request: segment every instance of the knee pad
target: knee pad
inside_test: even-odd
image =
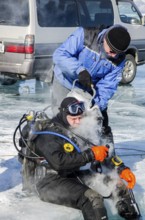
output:
[[[104,207],[103,199],[104,198],[95,191],[91,189],[88,189],[84,194],[86,198],[88,198],[90,202],[91,202],[93,207],[99,208],[99,209]]]

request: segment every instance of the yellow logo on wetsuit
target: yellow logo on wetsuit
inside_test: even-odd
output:
[[[74,146],[73,145],[69,143],[65,143],[63,147],[64,147],[65,152],[72,152],[74,150]]]

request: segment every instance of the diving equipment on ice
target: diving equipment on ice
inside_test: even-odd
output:
[[[53,170],[52,170],[47,162],[44,157],[43,157],[35,152],[35,140],[37,139],[38,135],[44,134],[44,133],[48,135],[58,135],[66,140],[79,152],[79,148],[76,144],[76,142],[74,142],[68,137],[64,135],[63,136],[61,130],[58,126],[57,128],[54,132],[50,133],[49,128],[50,128],[54,127],[51,121],[44,112],[37,112],[31,111],[30,113],[23,115],[14,133],[14,144],[19,154],[19,158],[22,164],[23,187],[24,191],[26,189],[32,192],[35,188],[35,184],[49,172],[57,172]],[[122,199],[122,194],[120,195],[120,199],[118,202],[117,206],[116,206],[118,210],[120,215],[122,215],[123,218],[127,219],[131,219],[132,217],[137,220],[140,215],[140,212],[137,205],[135,201],[131,198],[129,193],[127,193],[127,200],[126,198]],[[123,162],[119,160],[119,158],[114,158],[113,162],[115,166],[118,166]],[[16,142],[18,131],[20,135],[19,144],[19,148]],[[68,154],[72,148],[67,144],[66,149]],[[124,207],[126,207],[125,211]]]
[[[51,171],[51,167],[50,169],[48,162],[45,159],[45,158],[35,152],[35,140],[37,136],[43,134],[56,136],[61,138],[68,142],[76,151],[80,152],[80,150],[76,143],[72,139],[67,136],[64,135],[61,128],[58,126],[53,124],[44,111],[40,112],[31,111],[27,114],[24,114],[20,120],[18,125],[15,130],[13,137],[13,142],[15,147],[18,152],[18,156],[19,160],[22,164],[23,189],[24,190],[26,190],[33,191],[35,183],[45,176],[48,170]],[[17,135],[21,136],[19,137],[19,143],[17,143]],[[55,129],[51,129],[54,128],[55,126]],[[52,172],[54,172],[53,169]]]
[[[32,134],[32,129],[42,131],[40,130],[45,129],[45,128],[47,124],[50,120],[45,113],[46,112],[38,112],[30,111],[29,113],[24,114],[20,120],[18,125],[15,130],[13,137],[13,142],[15,147],[18,152],[18,158],[22,165],[22,178],[23,190],[33,191],[34,189],[34,183],[36,176],[35,174],[38,173],[38,169],[40,175],[40,169],[41,171],[41,176],[46,175],[44,174],[46,171],[47,167],[47,163],[44,163],[44,158],[40,157],[39,155],[35,153],[35,143],[34,141],[37,136],[36,134]],[[43,173],[42,175],[42,171],[43,169]],[[39,175],[37,175],[37,179]]]

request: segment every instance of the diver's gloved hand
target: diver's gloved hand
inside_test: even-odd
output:
[[[127,183],[128,183],[127,188],[132,189],[134,188],[136,181],[136,180],[135,176],[129,168],[126,168],[122,170],[120,174],[120,178],[124,179]]]
[[[108,155],[108,151],[109,151],[108,147],[104,146],[93,146],[91,149],[94,155],[95,159],[96,160],[101,162],[105,161],[104,160]]]
[[[91,77],[88,71],[86,70],[84,70],[80,72],[78,76],[79,81],[82,86],[86,89],[91,90],[91,85],[93,85]]]

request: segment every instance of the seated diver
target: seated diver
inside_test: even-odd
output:
[[[85,220],[107,220],[108,218],[107,211],[103,200],[103,196],[99,194],[99,191],[90,188],[84,181],[81,172],[85,175],[85,171],[79,169],[83,166],[89,163],[104,162],[108,155],[109,149],[107,146],[92,146],[84,151],[78,152],[79,150],[67,141],[67,140],[55,135],[47,135],[42,133],[34,139],[35,145],[35,152],[47,161],[50,167],[50,172],[48,168],[46,175],[42,178],[38,180],[35,187],[41,200],[52,203],[63,205],[81,210]],[[84,115],[85,109],[84,103],[79,101],[73,97],[67,97],[62,102],[59,109],[59,113],[51,119],[49,127],[46,127],[44,131],[48,131],[57,132],[71,139],[79,146],[77,143],[77,136],[71,135],[70,129],[79,126]],[[125,219],[135,219],[136,215],[134,209],[130,204],[130,196],[127,189],[133,189],[136,181],[135,176],[129,168],[125,166],[123,162],[119,163],[112,163],[116,160],[115,156],[111,161],[113,169],[117,170],[120,182],[116,187],[117,194],[119,199],[116,205],[119,214]],[[124,182],[120,179],[124,180],[128,183],[127,187]]]

